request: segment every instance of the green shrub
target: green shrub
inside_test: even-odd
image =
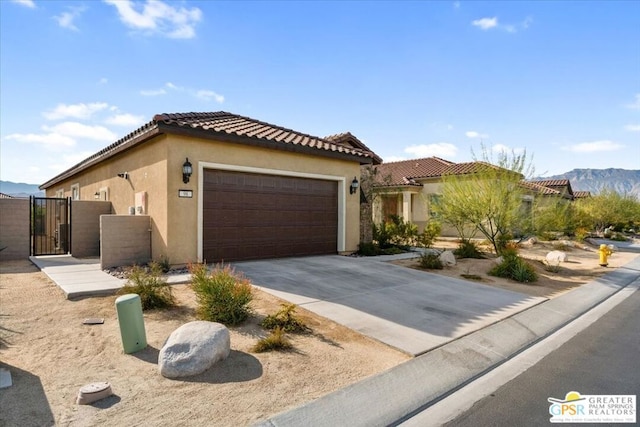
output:
[[[558,260],[555,264],[553,264],[546,260],[542,261],[543,266],[546,271],[554,273],[558,273],[561,270],[560,263]]]
[[[588,237],[590,236],[590,235],[589,231],[585,228],[584,227],[580,227],[576,229],[575,233],[575,237],[578,241],[582,242],[583,241]]]
[[[127,282],[118,292],[119,295],[134,293],[139,295],[141,300],[142,309],[145,310],[170,307],[175,305],[175,300],[170,286],[162,276],[160,269],[155,266],[148,270],[139,266],[134,266],[129,270]]]
[[[383,249],[380,249],[379,254],[380,255],[394,255],[399,254],[407,252],[406,251],[398,247],[394,246]]]
[[[165,255],[161,255],[158,261],[155,261],[151,264],[156,264],[161,271],[166,274],[167,273],[171,270],[171,264],[169,258]]]
[[[475,243],[469,240],[462,240],[459,245],[458,248],[453,251],[454,255],[460,258],[469,258],[480,259],[485,258]]]
[[[533,282],[537,280],[537,275],[533,267],[518,255],[517,249],[512,247],[508,247],[503,250],[501,255],[503,259],[501,263],[493,267],[488,273],[489,275],[512,279],[524,283]]]
[[[433,253],[425,252],[420,255],[420,259],[419,263],[420,267],[427,269],[443,269],[443,264],[438,255]]]
[[[280,328],[276,328],[266,337],[259,340],[253,348],[253,351],[259,353],[274,350],[288,350],[293,347],[290,341],[286,337],[284,331]]]
[[[359,254],[363,256],[375,256],[379,254],[380,250],[380,249],[377,245],[372,242],[361,242],[358,247],[358,254]]]
[[[253,300],[253,289],[249,280],[237,273],[229,265],[216,265],[213,271],[209,272],[205,264],[193,264],[189,266],[192,281],[191,286],[196,295],[198,304],[197,313],[200,319],[221,323],[230,326],[238,324],[246,320],[250,313],[249,303]]]
[[[626,236],[623,234],[619,232],[616,232],[611,235],[610,239],[616,241],[626,241],[628,240]]]
[[[418,234],[416,241],[416,246],[428,248],[432,247],[434,240],[440,235],[442,226],[439,222],[435,221],[429,221],[425,227],[422,233]]]
[[[295,312],[297,308],[295,304],[281,304],[281,309],[276,313],[265,317],[261,323],[261,326],[268,330],[282,329],[283,331],[293,333],[304,333],[310,330],[304,322],[296,316]]]

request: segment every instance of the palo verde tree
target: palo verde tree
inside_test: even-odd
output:
[[[628,227],[632,228],[640,225],[640,202],[636,196],[629,194],[621,194],[611,189],[605,189],[593,196],[582,199],[576,200],[577,212],[577,221],[579,225],[588,229],[601,233],[608,227],[612,226],[618,228]]]
[[[520,184],[524,176],[533,174],[533,167],[527,163],[526,151],[522,154],[500,152],[495,162],[482,145],[482,160],[476,160],[471,163],[455,165],[451,170],[443,175],[442,196],[439,200],[435,209],[444,222],[456,228],[463,239],[471,234],[467,230],[476,230],[486,237],[492,245],[496,253],[500,254],[512,232],[517,229],[523,229],[529,221],[522,213],[522,208],[525,191]]]

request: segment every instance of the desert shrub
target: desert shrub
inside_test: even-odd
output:
[[[457,248],[453,252],[457,257],[462,258],[471,258],[480,259],[484,257],[475,243],[469,240],[462,240]]]
[[[547,271],[553,273],[557,273],[561,270],[560,263],[558,260],[556,263],[552,263],[546,260],[541,261],[542,265],[543,263],[543,268]]]
[[[575,232],[575,238],[579,241],[583,241],[588,237],[590,236],[589,230],[583,227],[578,227]]]
[[[419,263],[420,267],[427,269],[443,269],[443,264],[438,255],[433,253],[423,253],[420,255],[420,259]]]
[[[377,244],[379,248],[387,248],[392,246],[391,239],[391,229],[389,223],[383,221],[380,225],[373,224],[372,227],[373,235],[373,239]]]
[[[358,254],[365,256],[375,256],[379,254],[380,250],[380,249],[377,245],[372,242],[361,242],[358,247]]]
[[[281,329],[286,332],[295,333],[304,333],[310,330],[307,326],[295,313],[297,306],[294,304],[281,304],[281,309],[274,314],[266,316],[261,323],[261,326],[269,330]]]
[[[151,266],[150,270],[139,266],[134,266],[129,270],[126,284],[118,291],[119,295],[134,293],[139,295],[141,300],[142,309],[145,310],[170,307],[175,305],[175,298],[172,293],[171,287],[162,276],[160,268]]]
[[[290,341],[286,337],[284,331],[280,328],[276,328],[266,337],[261,339],[257,342],[253,348],[253,351],[258,353],[275,350],[288,350],[293,347]]]
[[[230,326],[238,324],[246,320],[250,313],[249,303],[253,300],[253,289],[249,280],[240,274],[228,265],[218,265],[210,272],[205,264],[193,264],[189,266],[192,281],[191,286],[196,295],[198,304],[197,313],[200,319],[221,323]]]
[[[439,222],[435,221],[429,221],[425,227],[422,233],[419,233],[416,237],[416,246],[428,248],[432,247],[433,244],[436,238],[440,235],[442,226]]]
[[[626,241],[628,240],[626,236],[623,234],[619,232],[616,232],[611,235],[610,239],[616,241]]]
[[[154,261],[153,263],[156,264],[161,271],[166,274],[167,273],[171,270],[171,264],[169,258],[165,255],[161,255],[158,261]]]
[[[516,248],[512,247],[507,247],[501,252],[502,262],[489,270],[488,274],[494,276],[512,279],[524,283],[533,282],[537,280],[537,275],[532,266],[519,256]]]
[[[571,248],[567,243],[566,241],[555,241],[553,242],[552,243],[552,247],[554,250],[565,251],[571,250]]]

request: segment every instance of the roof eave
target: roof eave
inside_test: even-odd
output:
[[[157,124],[151,127],[146,131],[128,139],[124,138],[120,143],[116,142],[72,167],[39,186],[39,190],[45,190],[60,182],[65,180],[101,162],[152,138],[163,133]]]

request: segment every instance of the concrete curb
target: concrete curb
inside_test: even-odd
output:
[[[485,328],[465,336],[377,375],[368,378],[289,411],[278,414],[255,425],[261,427],[282,427],[306,425],[333,427],[347,423],[351,426],[382,426],[397,425],[539,341],[556,331],[630,284],[640,278],[640,256],[618,269],[574,290],[505,319]]]

